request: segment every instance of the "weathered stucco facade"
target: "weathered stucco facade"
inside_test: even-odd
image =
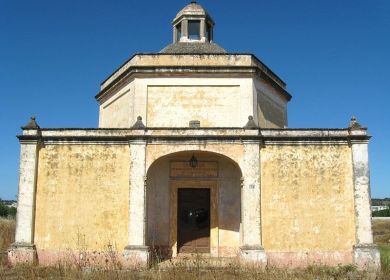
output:
[[[339,265],[355,263],[360,269],[379,269],[379,254],[372,240],[370,204],[367,131],[353,119],[346,129],[287,129],[287,103],[291,98],[283,81],[252,54],[230,54],[212,42],[214,23],[205,10],[196,3],[191,3],[178,14],[174,21],[174,42],[157,54],[136,54],[103,82],[96,98],[100,104],[99,129],[41,129],[33,118],[19,137],[21,149],[16,241],[8,252],[11,263],[34,262],[47,265],[65,261],[82,260],[91,265],[103,265],[113,257],[126,266],[147,266],[152,258],[167,259],[200,252],[207,257],[236,259],[244,264],[264,266],[305,266],[313,264]],[[199,202],[203,207],[191,210]],[[192,34],[196,26],[200,34]]]
[[[290,254],[289,262],[302,261],[300,256],[304,253],[308,255],[308,261],[313,260],[319,261],[325,264],[332,264],[352,262],[352,247],[355,243],[355,223],[354,202],[352,198],[354,194],[352,174],[351,148],[347,145],[327,144],[323,145],[319,144],[295,145],[274,145],[268,146],[261,151],[262,189],[262,209],[263,245],[275,258],[276,263],[285,261],[284,253]],[[338,252],[336,257],[333,252]]]
[[[64,250],[68,249],[75,250],[85,247],[94,250],[103,250],[110,245],[123,249],[127,244],[127,235],[128,199],[129,191],[128,184],[130,155],[128,145],[93,145],[49,145],[40,150],[37,185],[35,217],[35,228],[34,233],[36,246],[43,250]],[[82,203],[90,200],[91,203]],[[57,209],[49,212],[48,209]]]

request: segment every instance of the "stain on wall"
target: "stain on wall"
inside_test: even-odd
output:
[[[240,110],[236,110],[240,103],[240,86],[203,86],[197,85],[195,86],[148,86],[148,108],[147,115],[148,125],[152,127],[187,127],[190,120],[199,120],[202,127],[239,127],[243,125],[239,123],[240,117]]]
[[[269,145],[261,149],[262,229],[262,238],[264,247],[266,251],[333,250],[351,250],[355,242],[355,223],[352,172],[351,149],[346,145]]]
[[[54,250],[72,249],[77,250],[102,250],[107,249],[108,245],[112,245],[114,249],[121,250],[127,245],[128,219],[129,170],[130,155],[128,145],[86,145],[47,145],[40,150],[36,199],[35,243],[39,249]]]

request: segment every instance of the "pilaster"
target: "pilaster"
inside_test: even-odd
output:
[[[205,19],[201,19],[200,24],[200,38],[202,42],[206,42],[207,40],[207,38],[205,36],[206,32],[206,28]]]
[[[241,203],[242,207],[241,217],[242,223],[242,244],[240,248],[240,260],[244,263],[261,266],[265,266],[267,262],[267,258],[264,250],[262,246],[261,235],[261,197],[260,174],[260,141],[244,141],[244,155],[242,165],[242,171],[243,175],[242,182]]]
[[[354,247],[354,264],[361,270],[376,271],[380,270],[380,254],[377,246],[373,243],[373,239],[371,217],[370,177],[368,159],[368,140],[356,140],[352,139],[351,142],[352,157],[353,177],[354,188],[355,210],[356,236],[356,244]],[[353,135],[364,132],[366,135],[366,129],[361,127],[357,122],[355,118],[353,118],[350,127],[350,134]]]
[[[177,31],[176,26],[173,26],[173,43],[177,42],[176,41],[177,35]],[[179,39],[180,41],[180,38]]]
[[[181,36],[180,41],[183,42],[188,41],[188,21],[189,20],[185,19],[181,22]]]
[[[129,211],[128,234],[128,246],[125,247],[124,252],[124,257],[128,266],[147,267],[150,261],[150,255],[148,246],[146,246],[146,172],[145,167],[146,145],[146,141],[142,140],[129,141],[130,153],[130,163],[129,194]]]
[[[11,264],[22,263],[35,263],[37,259],[36,256],[36,249],[34,243],[34,224],[35,202],[35,198],[37,179],[37,172],[40,143],[40,127],[36,124],[34,116],[30,121],[23,129],[23,135],[27,135],[31,138],[28,140],[20,140],[20,160],[19,177],[18,202],[16,220],[16,224],[15,243],[13,243],[8,251],[8,258]]]

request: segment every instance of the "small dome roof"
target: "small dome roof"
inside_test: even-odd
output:
[[[174,19],[173,22],[175,22],[183,16],[196,16],[207,17],[211,19],[207,11],[200,5],[195,1],[191,1],[191,3],[186,6],[181,10],[178,13]]]

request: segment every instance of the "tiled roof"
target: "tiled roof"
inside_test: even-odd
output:
[[[160,53],[175,54],[187,54],[185,53],[192,54],[205,54],[222,53],[226,53],[226,52],[223,48],[218,45],[214,43],[204,42],[179,42],[171,44],[170,44],[160,51]]]

